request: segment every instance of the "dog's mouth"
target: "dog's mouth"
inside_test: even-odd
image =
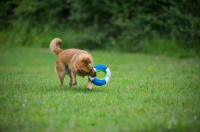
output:
[[[93,69],[91,73],[90,71],[90,76],[92,77],[96,77],[96,71],[94,70]]]

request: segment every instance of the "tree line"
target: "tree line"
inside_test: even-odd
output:
[[[144,47],[145,43],[154,40],[154,38],[161,38],[173,40],[182,43],[189,48],[199,44],[200,40],[200,0],[158,0],[156,1],[152,0],[148,1],[144,0],[71,0],[36,0],[32,1],[26,0],[2,0],[0,10],[1,23],[0,30],[8,30],[17,29],[19,33],[21,28],[23,28],[24,37],[31,28],[34,29],[37,34],[41,34],[46,30],[47,26],[49,30],[57,30],[62,31],[70,28],[74,30],[81,30],[88,33],[88,35],[92,37],[83,38],[82,40],[93,44],[94,45],[89,47],[94,50],[96,47],[101,48],[118,47],[126,51],[139,51]],[[98,43],[104,43],[105,45],[101,47]],[[24,41],[25,45],[26,43],[27,38]],[[95,36],[95,40],[93,33]]]

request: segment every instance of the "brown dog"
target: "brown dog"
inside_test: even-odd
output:
[[[60,46],[62,42],[59,38],[54,38],[50,43],[50,48],[56,55],[57,53],[56,66],[56,72],[60,80],[60,87],[63,88],[63,81],[66,74],[68,74],[70,78],[69,84],[71,89],[72,87],[72,86],[77,84],[76,79],[76,75],[84,77],[89,75],[93,77],[97,76],[96,75],[96,73],[94,69],[93,68],[93,61],[92,57],[87,51],[76,49],[70,49],[62,50],[60,47]],[[92,89],[92,84],[90,80],[88,78],[88,83],[87,87],[90,89]]]

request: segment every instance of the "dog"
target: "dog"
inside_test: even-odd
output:
[[[59,79],[60,79],[60,86],[63,90],[63,83],[65,75],[68,74],[68,75],[70,79],[69,84],[70,88],[72,88],[72,86],[77,84],[76,77],[76,75],[84,77],[85,76],[97,77],[96,76],[96,72],[93,68],[93,59],[92,57],[87,51],[78,49],[70,49],[62,50],[60,47],[60,46],[62,42],[60,38],[54,38],[50,43],[50,50],[56,54],[57,56],[55,69]],[[88,83],[87,87],[88,89],[92,89],[92,83],[88,77]]]

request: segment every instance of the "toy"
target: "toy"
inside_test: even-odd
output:
[[[111,73],[110,69],[106,66],[102,64],[97,64],[99,65],[94,66],[94,70],[97,72],[101,72],[101,71],[105,73],[105,77],[103,79],[99,79],[95,77],[94,78],[90,76],[89,75],[89,79],[93,82],[92,83],[98,86],[104,85],[105,84],[109,82],[111,78]]]

